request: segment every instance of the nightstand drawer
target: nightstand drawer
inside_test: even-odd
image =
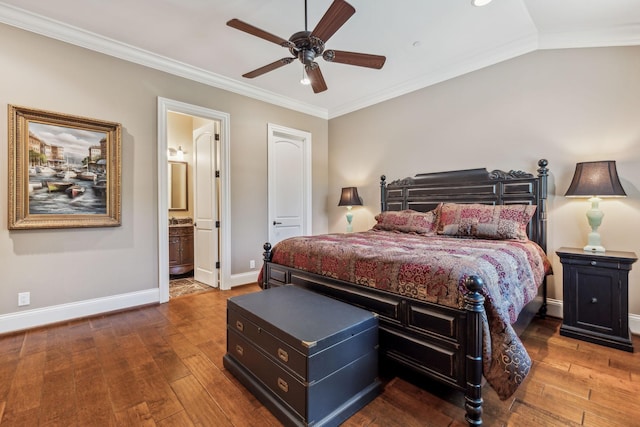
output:
[[[617,270],[621,268],[621,264],[615,261],[603,259],[594,259],[591,257],[587,259],[567,258],[563,259],[563,264],[581,266],[598,268],[599,269],[612,269]]]

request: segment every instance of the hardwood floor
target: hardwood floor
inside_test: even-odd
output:
[[[8,335],[0,336],[0,426],[20,426],[278,426],[278,421],[221,366],[226,344],[225,331],[226,297],[260,290],[256,285],[247,285],[227,292],[213,291],[177,298],[168,303]],[[488,385],[484,387],[484,418],[486,426],[640,426],[640,338],[634,336],[635,354],[627,353],[559,336],[559,319],[534,320],[523,336],[523,340],[534,362],[530,375],[512,398],[502,402]],[[346,426],[465,426],[462,394],[433,383],[416,384],[399,378],[386,379],[385,392],[343,424]]]

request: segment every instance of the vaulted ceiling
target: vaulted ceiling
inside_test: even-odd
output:
[[[384,67],[379,70],[327,62],[317,57],[328,88],[325,92],[314,94],[310,87],[301,85],[302,64],[297,61],[253,79],[242,78],[243,74],[290,55],[286,48],[227,26],[226,21],[236,18],[284,39],[305,28],[305,0],[0,0],[0,22],[253,97],[322,117],[331,118],[539,49],[640,45],[640,0],[493,0],[488,6],[476,7],[468,0],[347,0],[357,11],[327,42],[326,48],[383,55],[387,58]],[[308,0],[308,28],[312,31],[333,0]]]

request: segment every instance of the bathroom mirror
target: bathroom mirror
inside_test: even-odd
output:
[[[169,161],[169,168],[168,172],[169,182],[169,210],[187,210],[188,206],[187,202],[188,198],[187,173],[188,164],[185,162]]]

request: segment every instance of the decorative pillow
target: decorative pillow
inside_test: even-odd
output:
[[[426,234],[435,235],[436,233],[439,206],[435,209],[428,212],[420,212],[412,210],[392,211],[386,211],[382,212],[375,217],[377,222],[372,229],[376,230],[395,231],[409,233]]]
[[[501,205],[466,204],[444,203],[441,208],[439,217],[438,234],[456,236],[464,236],[494,239],[509,239],[528,240],[526,228],[536,209],[536,205],[525,205],[521,204]]]

